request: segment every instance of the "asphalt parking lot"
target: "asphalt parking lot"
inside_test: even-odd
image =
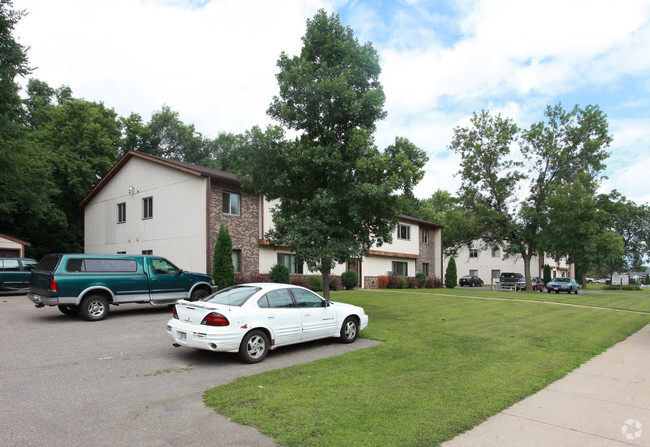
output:
[[[347,345],[331,339],[283,348],[271,352],[261,364],[243,365],[235,354],[223,354],[173,347],[166,334],[166,323],[170,316],[170,309],[135,304],[112,307],[107,319],[97,322],[88,322],[77,316],[65,316],[55,307],[36,309],[26,295],[0,295],[0,335],[3,343],[0,349],[0,385],[2,400],[0,407],[0,446],[273,446],[277,444],[253,428],[233,423],[203,405],[202,394],[207,389],[246,376],[340,354],[353,350],[374,346],[376,342],[359,338],[355,343]]]

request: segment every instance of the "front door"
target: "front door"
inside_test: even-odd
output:
[[[191,280],[184,280],[181,276],[181,271],[167,260],[163,258],[146,258],[149,265],[151,302],[164,302],[168,301],[173,302],[182,299],[187,298],[187,290],[189,290],[189,284],[185,284]]]

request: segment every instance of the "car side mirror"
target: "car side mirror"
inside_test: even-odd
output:
[[[182,269],[178,269],[177,276],[181,276],[179,275],[183,274],[183,270]]]

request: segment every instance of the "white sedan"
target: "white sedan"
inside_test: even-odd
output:
[[[199,301],[181,300],[175,305],[172,318],[167,325],[167,334],[173,341],[174,346],[184,346],[218,352],[238,352],[241,359],[248,363],[257,363],[265,358],[269,349],[322,338],[337,337],[344,343],[354,342],[360,331],[368,326],[368,318],[363,308],[343,303],[328,301],[308,289],[293,285],[273,283],[256,283],[239,285],[221,290]]]

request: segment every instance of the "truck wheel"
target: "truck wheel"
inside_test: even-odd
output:
[[[59,305],[58,308],[63,314],[68,315],[77,315],[80,313],[80,309],[78,306],[70,305]]]
[[[202,299],[208,296],[209,294],[206,290],[202,289],[197,289],[191,294],[190,301],[197,301]]]
[[[109,305],[107,299],[100,295],[90,295],[82,300],[80,308],[81,313],[84,318],[89,321],[97,321],[105,318],[109,311]]]

